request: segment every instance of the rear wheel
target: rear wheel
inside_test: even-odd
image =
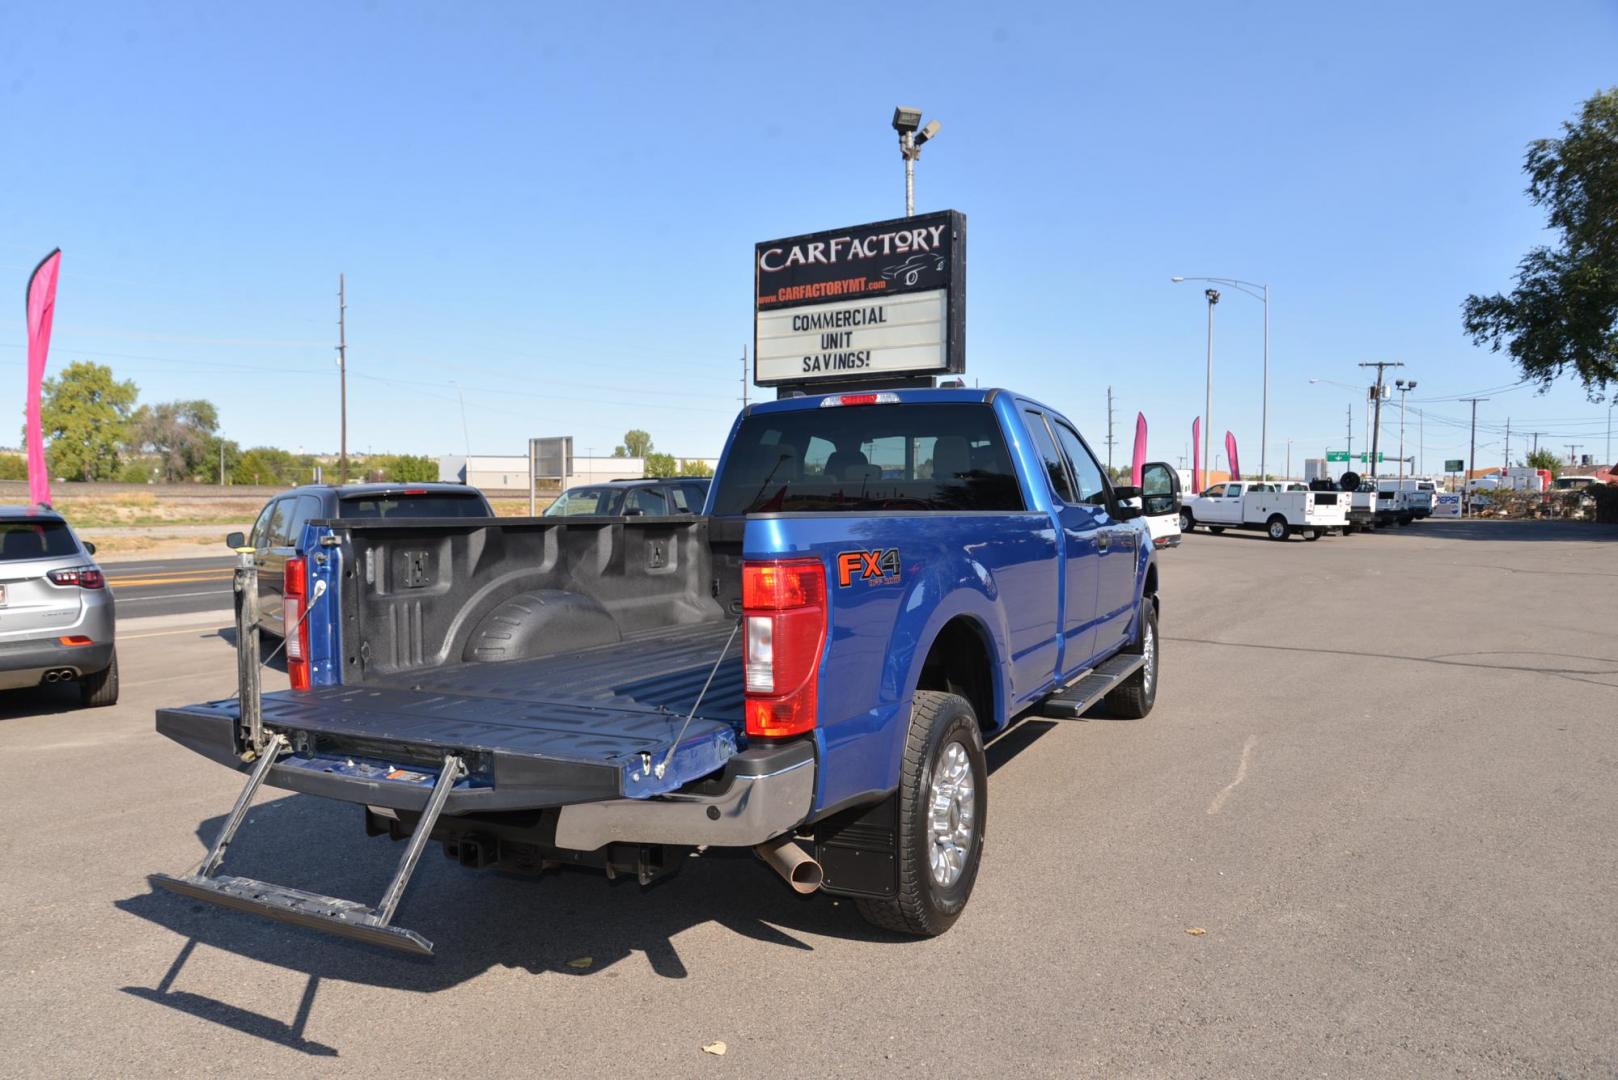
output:
[[[1283,541],[1290,536],[1290,527],[1284,517],[1280,515],[1273,515],[1267,522],[1266,528],[1268,537],[1272,540]]]
[[[1191,512],[1188,508],[1181,508],[1179,516],[1180,525],[1182,532],[1191,532],[1194,528],[1195,524],[1193,516]]]
[[[1126,648],[1124,652],[1144,656],[1144,663],[1138,670],[1105,697],[1104,704],[1109,714],[1119,719],[1140,719],[1148,715],[1153,707],[1158,683],[1159,653],[1156,606],[1150,596],[1143,598],[1140,617],[1141,630],[1136,642]]]
[[[946,931],[960,915],[970,896],[981,860],[987,807],[987,774],[980,730],[970,703],[960,696],[934,691],[916,691],[901,766],[897,839],[899,857],[897,894],[891,899],[857,901],[858,910],[867,921],[891,931],[921,936],[936,936]]]
[[[117,703],[119,695],[119,686],[117,656],[115,648],[107,669],[83,677],[79,684],[80,700],[82,705],[90,707],[110,706]]]
[[[1223,526],[1208,526],[1208,531],[1213,534],[1217,535],[1222,534],[1225,530]]]

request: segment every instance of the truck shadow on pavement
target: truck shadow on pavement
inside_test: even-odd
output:
[[[610,882],[599,872],[566,869],[537,877],[468,870],[444,858],[437,844],[430,845],[393,923],[418,931],[435,943],[436,956],[422,959],[192,901],[158,890],[115,902],[116,907],[186,938],[177,956],[153,986],[124,986],[123,992],[315,1056],[336,1056],[338,1049],[308,1040],[304,1031],[321,981],[331,979],[425,993],[447,990],[496,968],[516,968],[552,978],[591,978],[638,954],[663,978],[682,979],[691,975],[673,941],[678,934],[714,922],[738,935],[789,950],[814,951],[803,933],[898,946],[914,941],[865,924],[848,898],[796,896],[751,852],[717,849],[687,858],[679,873],[644,888],[630,878]],[[371,903],[379,898],[405,845],[364,836],[360,809],[297,794],[255,805],[225,860],[222,872]],[[199,944],[308,976],[291,1022],[253,1012],[184,987],[186,966]],[[203,820],[196,829],[199,861],[224,823],[224,815]]]

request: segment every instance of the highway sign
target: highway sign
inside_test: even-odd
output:
[[[1347,463],[1349,460],[1349,452],[1345,450],[1327,450],[1325,460],[1328,462],[1334,462]]]
[[[1458,473],[1464,471],[1465,464],[1463,459],[1446,459],[1444,471],[1450,473]]]

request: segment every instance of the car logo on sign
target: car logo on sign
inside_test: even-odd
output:
[[[897,547],[888,549],[858,550],[841,552],[837,557],[838,583],[841,588],[849,587],[856,580],[878,584],[896,583],[900,579],[901,563]]]

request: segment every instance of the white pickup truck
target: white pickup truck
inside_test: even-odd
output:
[[[1189,497],[1181,508],[1181,529],[1187,533],[1200,525],[1217,534],[1228,528],[1262,529],[1273,540],[1285,540],[1296,531],[1307,540],[1314,540],[1328,531],[1346,529],[1346,497],[1340,492],[1308,490],[1306,485],[1287,482],[1234,482],[1212,485],[1203,493]]]

